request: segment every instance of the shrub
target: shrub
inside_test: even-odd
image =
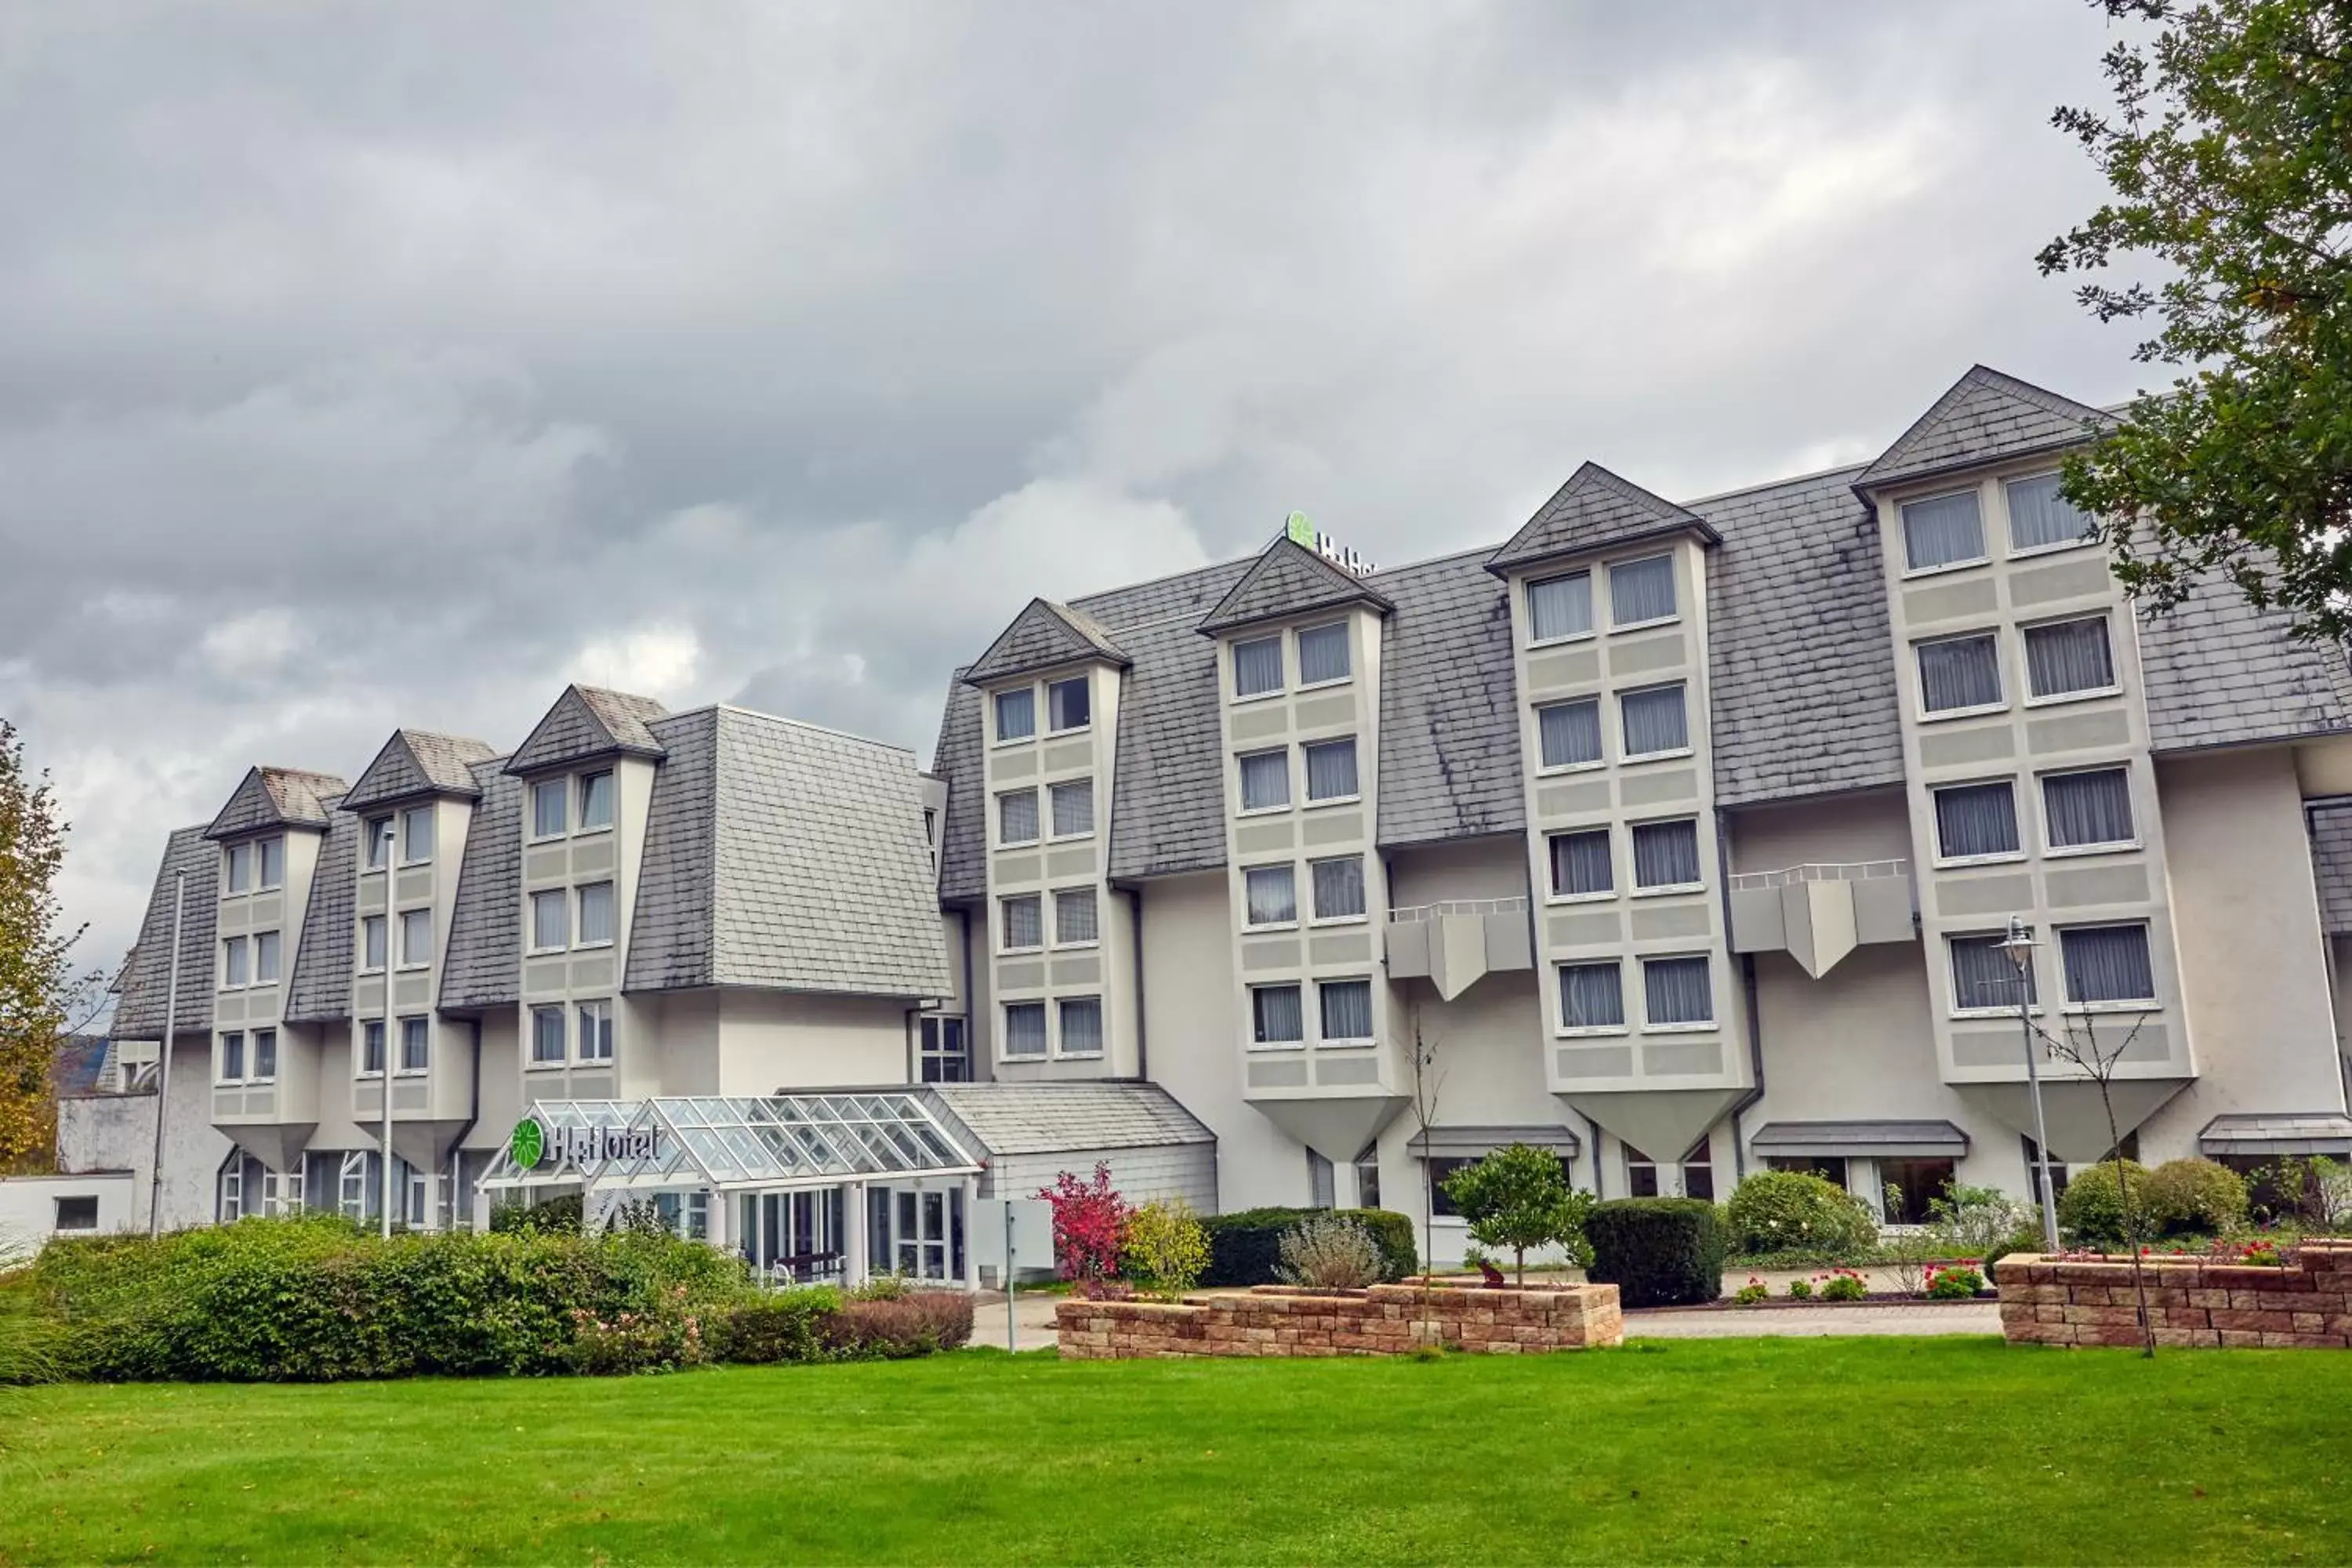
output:
[[[2258,1168],[2252,1174],[2250,1195],[2254,1211],[2267,1223],[2295,1225],[2308,1231],[2333,1233],[2352,1225],[2352,1168],[2326,1155],[2289,1155]]]
[[[907,1359],[960,1348],[970,1341],[973,1324],[972,1299],[961,1291],[915,1291],[893,1300],[845,1300],[838,1314],[828,1320],[833,1350],[845,1356],[861,1359]]]
[[[2161,1233],[2227,1234],[2242,1226],[2248,1215],[2248,1195],[2245,1182],[2234,1173],[2210,1160],[2189,1158],[2166,1162],[2147,1173],[2144,1205],[2150,1223]]]
[[[1863,1300],[1867,1294],[1866,1284],[1862,1276],[1851,1270],[1839,1269],[1822,1282],[1818,1294],[1822,1300],[1843,1302]]]
[[[1769,1298],[1769,1288],[1758,1278],[1751,1275],[1747,1282],[1733,1294],[1736,1304],[1742,1306],[1757,1305]]]
[[[1302,1220],[1279,1237],[1277,1275],[1284,1282],[1307,1288],[1327,1289],[1360,1289],[1381,1281],[1382,1258],[1368,1230],[1351,1219],[1318,1216]]]
[[[896,1273],[872,1274],[866,1282],[851,1289],[846,1293],[846,1299],[863,1300],[899,1300],[911,1293],[915,1288],[905,1275]]]
[[[1810,1281],[1802,1278],[1790,1281],[1788,1293],[1790,1298],[1796,1300],[1808,1300],[1813,1295],[1813,1288]]]
[[[2044,1251],[2045,1241],[2038,1219],[2029,1219],[2022,1222],[2004,1238],[1985,1249],[1982,1263],[1982,1271],[1989,1279],[1993,1277],[1995,1264],[2001,1258],[2011,1254],[2040,1255]]]
[[[1414,1275],[1419,1264],[1410,1217],[1391,1211],[1374,1209],[1330,1210],[1268,1207],[1205,1217],[1202,1222],[1210,1245],[1210,1262],[1198,1283],[1213,1287],[1239,1287],[1278,1282],[1281,1237],[1304,1220],[1311,1218],[1341,1218],[1359,1224],[1370,1235],[1382,1258],[1381,1279],[1392,1281]]]
[[[1210,1259],[1206,1233],[1188,1205],[1181,1198],[1146,1204],[1129,1215],[1122,1251],[1129,1276],[1145,1291],[1171,1300],[1192,1289]]]
[[[1097,1163],[1090,1183],[1068,1172],[1058,1173],[1054,1186],[1040,1190],[1036,1195],[1050,1202],[1057,1271],[1065,1280],[1108,1278],[1118,1273],[1129,1208],[1111,1184],[1108,1163]]]
[[[1714,1205],[1696,1199],[1645,1198],[1606,1201],[1594,1205],[1583,1226],[1595,1258],[1587,1274],[1594,1282],[1618,1284],[1624,1307],[1709,1302],[1721,1296],[1724,1239]]]
[[[1782,1252],[1805,1254],[1824,1258],[1857,1261],[1866,1258],[1877,1239],[1877,1226],[1863,1202],[1828,1181],[1806,1173],[1765,1171],[1751,1174],[1734,1190],[1724,1215],[1731,1247],[1743,1255]]]
[[[1963,1262],[1945,1266],[1930,1270],[1926,1279],[1926,1294],[1931,1299],[1943,1300],[1969,1299],[1979,1294],[1984,1288],[1984,1278],[1972,1264]]]
[[[833,1321],[843,1311],[843,1295],[834,1288],[821,1286],[764,1292],[726,1309],[713,1321],[707,1341],[712,1360],[752,1364],[822,1361],[835,1354],[836,1339]]]
[[[1927,1228],[1942,1258],[1980,1258],[2026,1223],[2029,1215],[2023,1206],[1998,1188],[1954,1184],[1929,1200],[1930,1222]]]
[[[699,1315],[688,1302],[687,1288],[675,1286],[657,1291],[652,1300],[638,1309],[624,1309],[604,1318],[584,1308],[572,1308],[573,1338],[566,1358],[572,1371],[592,1376],[678,1370],[703,1362],[706,1352]]]
[[[1573,1263],[1590,1262],[1590,1248],[1582,1234],[1582,1223],[1593,1201],[1591,1194],[1573,1191],[1563,1177],[1558,1155],[1517,1142],[1496,1151],[1447,1176],[1444,1188],[1469,1226],[1470,1235],[1481,1244],[1512,1250],[1517,1281],[1524,1283],[1526,1252],[1532,1248],[1560,1245]]]
[[[2074,1172],[2057,1204],[2057,1215],[2063,1229],[2083,1243],[2102,1245],[2134,1239],[2146,1229],[2147,1170],[2134,1161],[2122,1162],[2133,1211],[2127,1217],[2118,1186],[2117,1163],[2113,1159]]]
[[[489,1226],[494,1233],[519,1233],[579,1234],[583,1226],[583,1205],[582,1197],[577,1194],[560,1196],[537,1204],[507,1204],[492,1208]]]

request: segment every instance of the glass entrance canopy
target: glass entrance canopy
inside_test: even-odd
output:
[[[706,1188],[715,1193],[830,1187],[847,1184],[977,1174],[981,1163],[947,1131],[917,1094],[893,1090],[748,1098],[707,1097],[536,1102],[491,1164],[480,1185],[496,1191],[572,1183],[594,1191]]]

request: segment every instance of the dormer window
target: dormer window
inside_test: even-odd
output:
[[[1609,570],[1612,626],[1620,628],[1670,619],[1676,615],[1676,599],[1672,555],[1662,555],[1613,564]]]
[[[1002,743],[1033,738],[1035,733],[1035,696],[1034,688],[1025,688],[997,693],[994,698],[996,740]]]
[[[278,837],[257,840],[254,845],[257,878],[256,884],[257,890],[267,891],[282,888],[284,880],[284,840]]]
[[[1047,687],[1049,727],[1055,733],[1086,729],[1090,725],[1090,681],[1086,676],[1051,682]]]
[[[429,805],[409,807],[401,814],[402,861],[404,865],[419,864],[432,860],[435,845],[435,808]]]
[[[1581,571],[1528,583],[1526,591],[1530,641],[1542,643],[1587,635],[1593,630],[1591,573]]]
[[[2010,521],[2011,551],[2021,552],[2079,543],[2091,538],[2096,520],[2071,505],[2060,492],[2060,475],[2052,473],[2011,480],[2004,487]]]
[[[1349,629],[1345,621],[1300,630],[1297,635],[1301,686],[1311,686],[1347,680],[1351,674]]]
[[[250,890],[254,857],[252,845],[246,843],[229,845],[226,851],[226,888],[229,894],[241,894]]]
[[[1234,642],[1232,649],[1236,696],[1242,699],[1282,691],[1285,682],[1283,639],[1279,636]]]
[[[532,819],[532,837],[548,838],[563,836],[568,830],[568,811],[569,780],[560,779],[542,780],[531,785]]]
[[[370,871],[384,869],[393,820],[390,816],[370,817],[364,825],[362,859],[363,868]]]
[[[579,826],[581,831],[585,832],[610,827],[613,824],[614,805],[614,777],[610,770],[583,774],[579,780]]]
[[[1915,573],[1984,560],[1986,553],[1978,493],[1974,489],[1906,503],[1900,509],[1908,568]]]

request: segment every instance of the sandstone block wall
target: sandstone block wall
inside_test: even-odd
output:
[[[1539,1352],[1619,1344],[1623,1333],[1617,1286],[1608,1285],[1504,1290],[1392,1283],[1360,1291],[1316,1292],[1292,1287],[1260,1286],[1244,1295],[1192,1297],[1177,1303],[1063,1300],[1056,1308],[1060,1353],[1067,1359],[1129,1359],[1214,1356],[1312,1356],[1395,1354],[1426,1342],[1489,1353]]]
[[[2253,1267],[2200,1258],[2147,1258],[2142,1265],[2150,1317],[2158,1347],[2352,1349],[2352,1239],[2305,1244],[2286,1267]],[[1994,1270],[2004,1334],[2011,1342],[2126,1346],[2141,1345],[2132,1267],[2127,1258],[2074,1261],[2013,1254],[1999,1260]]]

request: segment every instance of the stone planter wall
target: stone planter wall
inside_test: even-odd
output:
[[[1426,1342],[1491,1353],[1540,1352],[1621,1343],[1623,1336],[1618,1289],[1613,1285],[1494,1290],[1400,1283],[1359,1291],[1313,1292],[1292,1287],[1260,1286],[1244,1295],[1193,1297],[1178,1303],[1062,1300],[1056,1310],[1059,1352],[1065,1359],[1132,1359],[1212,1356],[1313,1356],[1395,1354]]]
[[[2186,1348],[2288,1348],[2344,1350],[2352,1347],[2352,1240],[2305,1244],[2292,1263],[2281,1268],[2242,1266],[2191,1258],[2145,1258],[2142,1262],[2149,1311],[2158,1346]],[[1999,1260],[1994,1270],[2004,1334],[2010,1342],[2052,1344],[2134,1346],[2141,1344],[2131,1263],[2126,1258],[2074,1261],[2013,1254]]]

